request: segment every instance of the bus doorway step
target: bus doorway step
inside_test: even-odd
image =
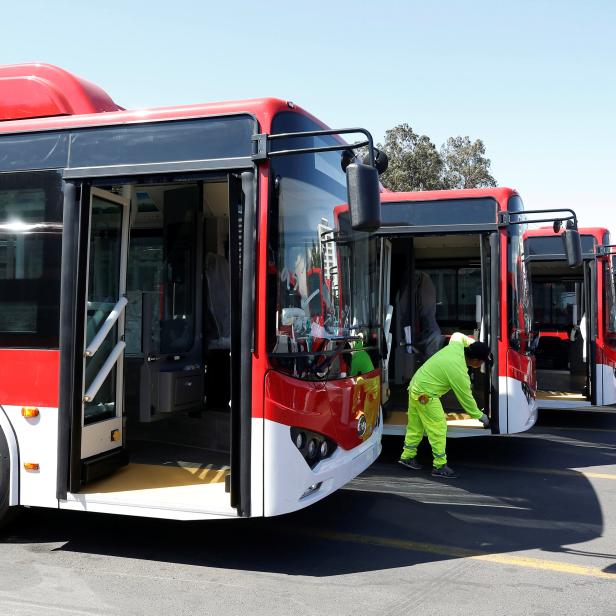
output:
[[[448,427],[453,427],[473,429],[483,429],[484,427],[481,421],[472,418],[465,413],[446,413],[446,418]]]

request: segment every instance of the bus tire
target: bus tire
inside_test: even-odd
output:
[[[11,507],[9,502],[10,494],[11,468],[10,453],[8,444],[6,438],[2,429],[0,427],[0,528],[4,527],[15,518],[18,512],[18,507]]]

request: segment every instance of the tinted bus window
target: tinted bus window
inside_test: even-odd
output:
[[[532,298],[529,286],[526,265],[524,261],[524,253],[523,236],[527,224],[515,224],[508,227],[508,270],[507,275],[508,289],[509,322],[508,327],[510,344],[512,348],[522,352],[526,351],[525,343],[529,338],[532,327]],[[523,204],[520,196],[514,195],[508,200],[508,207],[513,223],[517,220],[516,212],[523,213]]]
[[[533,256],[537,256],[541,255],[546,256],[565,256],[565,251],[563,237],[555,234],[553,236],[543,237],[527,237],[525,250],[527,255]],[[581,240],[582,252],[592,254],[595,252],[595,238],[590,235],[581,235]]]
[[[62,187],[60,174],[56,172],[32,172],[34,173],[0,174],[0,347],[57,348],[59,335],[60,275],[62,224]]]
[[[252,152],[252,139],[255,123],[253,117],[242,115],[204,119],[95,128],[79,130],[71,134],[69,167],[75,167],[159,163],[171,161],[186,161],[250,156]]]
[[[15,135],[0,135],[0,171],[86,167],[94,166],[127,165],[242,157],[252,156],[252,136],[255,131],[255,119],[246,114],[190,120],[108,126],[75,130]]]
[[[533,306],[535,323],[540,328],[570,328],[574,323],[574,307],[577,303],[576,283],[572,281],[547,282],[539,281],[533,281],[532,285],[533,293]]]
[[[0,135],[0,171],[14,171],[22,169],[32,170],[37,169],[53,169],[65,167],[68,159],[68,145],[69,137],[68,133],[27,133],[16,135]]]
[[[381,212],[383,226],[392,225],[428,226],[437,225],[456,225],[495,224],[497,220],[497,202],[492,198],[479,198],[475,199],[454,199],[427,201],[409,201],[397,203],[384,203]]]
[[[450,268],[421,268],[418,274],[428,274],[435,288],[436,294],[436,318],[439,323],[450,324],[464,322],[474,326],[476,319],[476,298],[481,295],[481,268],[452,267]]]

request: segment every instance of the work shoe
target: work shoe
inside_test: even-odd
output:
[[[455,479],[459,477],[459,474],[458,474],[446,464],[441,467],[433,468],[432,472],[432,476],[449,479]]]
[[[398,463],[407,468],[414,470],[420,470],[424,467],[414,458],[410,458],[408,459],[402,459],[398,460]]]

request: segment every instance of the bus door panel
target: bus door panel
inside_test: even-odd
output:
[[[603,291],[602,296],[598,298],[601,308],[598,315],[603,325],[603,335],[601,341],[601,361],[597,368],[601,375],[602,405],[616,404],[616,291],[614,275],[616,258],[612,256],[601,258],[601,274],[603,282]]]
[[[479,303],[476,307],[476,317],[478,328],[478,339],[483,342],[487,343],[490,347],[494,356],[497,354],[497,349],[496,342],[492,340],[490,327],[491,319],[491,263],[492,263],[489,236],[483,235],[480,238],[481,280],[481,295]],[[489,368],[482,368],[485,370],[484,389],[484,411],[490,418],[491,414],[492,404],[491,396],[493,379]]]
[[[592,405],[602,404],[601,386],[602,382],[601,375],[597,372],[596,351],[597,323],[597,298],[596,261],[584,261],[584,313],[580,326],[585,328],[582,333],[584,337],[586,364],[586,384],[588,395]]]
[[[122,421],[123,405],[124,320],[126,303],[126,270],[128,247],[129,199],[97,188],[91,188],[88,208],[89,221],[87,243],[86,300],[85,334],[84,338],[81,419],[81,459],[89,459],[123,447]]]
[[[489,234],[485,252],[489,255],[489,271],[486,267],[486,273],[489,277],[489,288],[490,294],[486,296],[484,315],[489,313],[489,322],[487,326],[489,344],[494,360],[490,370],[490,420],[492,432],[496,434],[506,431],[508,410],[507,405],[507,395],[499,396],[499,343],[501,319],[500,284],[501,280],[500,273],[500,239],[499,232]],[[489,297],[489,309],[487,307]]]
[[[229,174],[229,260],[231,284],[230,293],[231,317],[231,386],[230,390],[231,434],[231,449],[230,492],[231,506],[236,508],[240,516],[261,515],[263,510],[263,487],[264,443],[263,422],[253,422],[252,414],[253,374],[253,354],[255,346],[256,238],[257,192],[254,172],[245,171],[238,175]]]
[[[393,338],[393,333],[391,330],[393,314],[393,307],[390,303],[391,275],[391,265],[392,245],[390,240],[386,239],[382,239],[381,248],[381,309],[384,326],[385,359],[383,359],[382,372],[382,394],[381,399],[384,404],[389,398],[389,363],[391,355]]]

